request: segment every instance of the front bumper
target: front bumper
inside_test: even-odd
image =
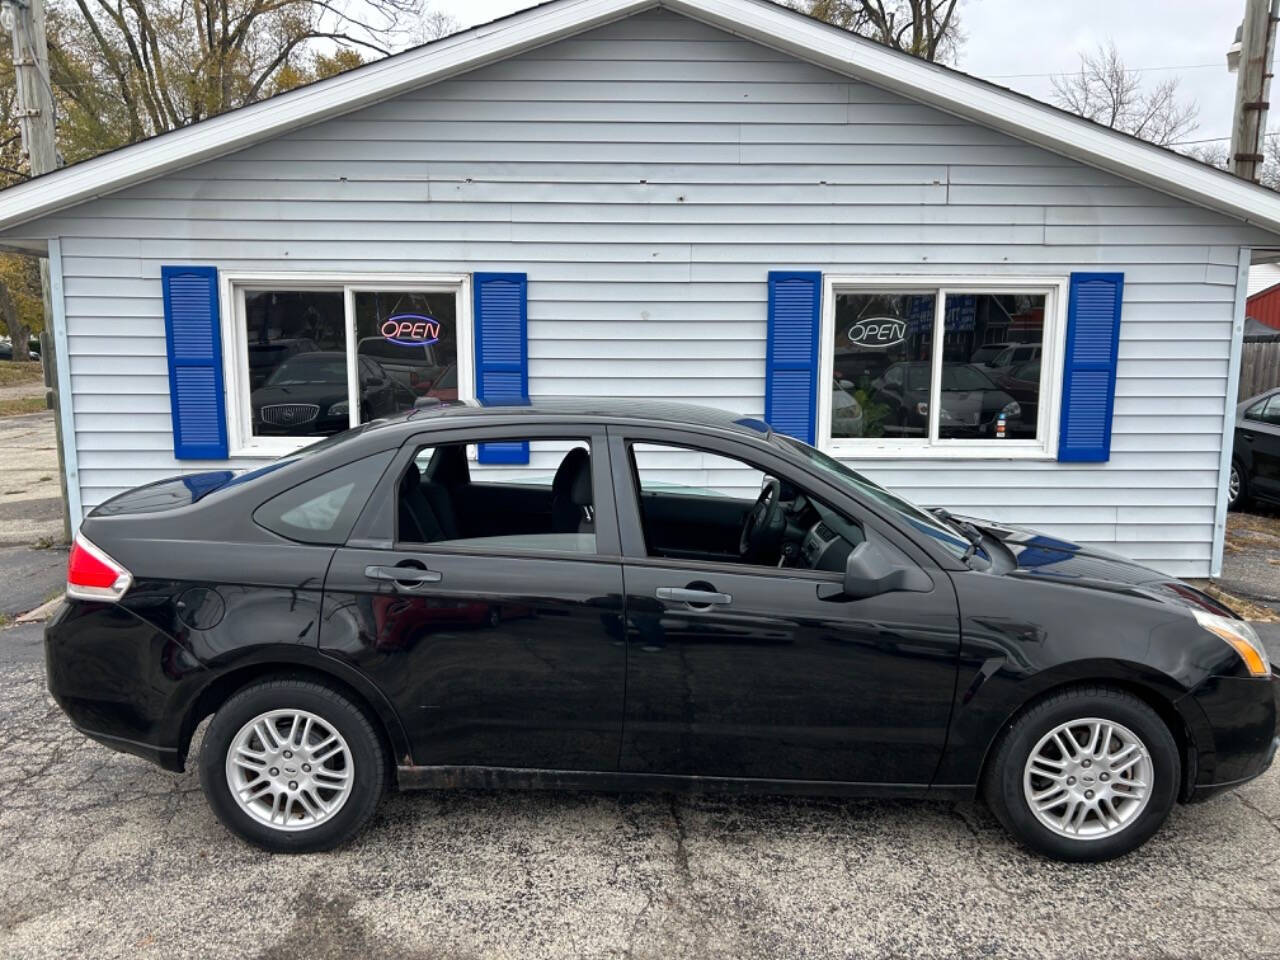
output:
[[[1197,706],[1205,719],[1201,732],[1193,731],[1196,747],[1196,776],[1186,796],[1188,800],[1199,801],[1241,785],[1265,773],[1280,749],[1280,738],[1277,734],[1277,717],[1280,712],[1280,674],[1273,672],[1271,678],[1211,677],[1184,698]]]

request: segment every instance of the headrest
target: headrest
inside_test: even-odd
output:
[[[466,457],[466,448],[464,444],[453,444],[440,447],[436,449],[428,468],[429,479],[433,482],[449,487],[455,487],[469,482],[469,469]]]
[[[566,454],[555,475],[552,486],[553,495],[568,497],[571,502],[579,506],[592,505],[592,494],[590,456],[588,450],[579,447],[571,450]]]

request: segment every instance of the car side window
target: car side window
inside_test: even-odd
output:
[[[630,456],[647,556],[773,568],[786,567],[835,572],[843,570],[851,549],[864,539],[860,526],[797,487],[744,460],[693,447],[631,442]]]
[[[258,507],[252,516],[255,522],[278,535],[297,541],[316,544],[336,545],[344,543],[375,485],[394,455],[391,450],[340,467],[304,482],[270,499]]]
[[[475,446],[462,442],[419,447],[397,483],[396,523],[398,544],[464,549],[592,554],[596,552],[595,521],[591,446],[587,439],[525,440],[504,438],[500,444],[529,443],[529,464],[512,465],[486,463],[483,456],[473,460]]]
[[[1263,422],[1274,425],[1280,425],[1280,394],[1276,394],[1269,398],[1262,410],[1260,418]]]

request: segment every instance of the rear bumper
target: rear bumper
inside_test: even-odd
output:
[[[208,671],[181,643],[118,604],[84,601],[64,602],[49,622],[44,633],[47,685],[50,693],[78,731],[114,749],[139,756],[170,770],[180,771],[183,766],[180,751],[183,698],[197,676]]]
[[[72,725],[77,731],[94,740],[119,752],[127,753],[147,760],[169,771],[181,773],[185,767],[178,748],[137,741],[85,728],[72,721]]]

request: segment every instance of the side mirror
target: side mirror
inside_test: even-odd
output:
[[[897,564],[877,543],[865,539],[853,549],[848,558],[843,583],[844,597],[851,599],[861,599],[895,591],[928,592],[933,586],[931,579],[918,566]]]

